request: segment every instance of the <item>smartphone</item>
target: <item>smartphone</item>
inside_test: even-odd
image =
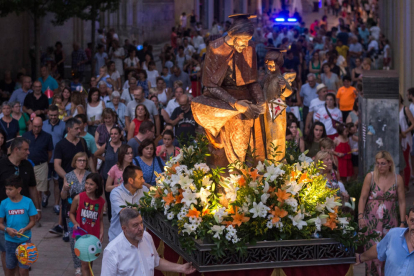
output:
[[[137,50],[142,50],[143,49],[143,45],[138,45],[137,48]]]

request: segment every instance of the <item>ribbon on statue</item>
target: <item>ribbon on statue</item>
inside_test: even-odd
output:
[[[269,101],[268,104],[269,110],[273,121],[285,110],[287,106],[281,98],[277,98],[279,99],[274,99]]]

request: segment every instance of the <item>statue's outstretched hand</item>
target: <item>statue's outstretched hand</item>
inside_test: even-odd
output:
[[[250,101],[244,100],[240,100],[236,102],[235,107],[238,111],[244,115],[249,119],[253,119],[257,117],[255,115],[257,111],[256,109],[255,111],[255,105],[253,105]]]

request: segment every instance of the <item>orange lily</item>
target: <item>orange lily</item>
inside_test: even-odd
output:
[[[170,175],[178,173],[176,171],[176,167],[177,167],[181,164],[177,163],[175,164],[170,168],[167,169],[167,174]]]
[[[276,206],[275,207],[274,211],[271,211],[271,214],[274,216],[272,220],[272,223],[277,223],[282,218],[288,215],[288,212],[285,210],[281,209]]]
[[[238,184],[241,188],[242,187],[246,185],[246,181],[244,177],[245,176],[241,176],[238,181]]]
[[[202,214],[202,216],[205,216],[210,214],[210,210],[208,208],[204,208],[206,209],[203,209]]]
[[[335,220],[332,220],[330,219],[323,225],[326,226],[332,230],[335,230],[333,229],[337,228],[337,226],[335,222]]]
[[[163,199],[165,202],[165,206],[168,205],[170,205],[175,199],[175,198],[172,194],[172,192],[171,192],[169,193],[168,193],[166,197],[163,197]]]
[[[296,178],[296,172],[294,171],[291,172],[291,177],[294,178]]]
[[[179,191],[179,195],[177,195],[175,196],[176,202],[176,204],[182,203],[181,202],[183,198],[183,191],[181,188]]]
[[[240,214],[236,213],[236,214],[232,216],[233,220],[232,224],[234,225],[238,225],[240,227],[241,224],[250,220],[250,217],[245,217],[244,214]]]
[[[231,206],[227,209],[226,210],[227,213],[230,214],[235,214],[237,211],[237,205],[236,207],[232,205],[229,205]]]
[[[189,210],[187,215],[185,216],[190,217],[199,217],[199,216],[201,212],[199,211],[194,207],[193,208]]]
[[[278,191],[275,193],[277,197],[277,200],[282,203],[287,199],[289,198],[291,194],[286,192],[287,191],[282,190],[279,188],[278,187]]]
[[[257,169],[255,169],[250,172],[250,176],[254,182],[255,181],[256,181],[257,178],[260,177],[260,176]]]
[[[155,193],[154,198],[161,198],[162,196],[162,190],[158,187],[157,186],[156,195]]]
[[[231,221],[222,221],[223,222],[220,224],[226,225],[227,228],[228,226],[233,224],[232,223]]]
[[[302,174],[298,182],[299,184],[308,180],[307,173],[303,173],[305,174]]]

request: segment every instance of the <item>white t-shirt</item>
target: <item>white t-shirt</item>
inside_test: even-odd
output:
[[[127,57],[124,61],[124,65],[125,63],[127,67],[136,67],[139,62],[139,59],[136,57],[135,56],[132,60],[129,56],[128,59]]]
[[[125,100],[125,105],[128,105],[128,103],[135,100],[134,96],[129,92],[129,88],[122,90],[121,99],[124,100]]]
[[[129,84],[129,80],[126,80],[122,88],[124,90],[129,88],[130,87]]]
[[[388,44],[386,45],[385,46],[383,50],[384,55],[383,53],[384,58],[388,58],[389,57],[388,54],[388,49],[390,49],[390,45]]]
[[[184,65],[187,61],[191,60],[191,57],[187,55],[183,55],[183,57],[180,57],[177,53],[176,58],[176,62],[178,67],[182,70]]]
[[[148,80],[151,84],[151,87],[156,87],[156,79],[159,75],[158,71],[157,70],[153,70],[151,71],[147,70],[146,73],[147,71],[147,82]]]
[[[414,116],[414,103],[410,103],[409,108],[409,109]]]
[[[195,48],[191,45],[189,43],[189,46],[188,44],[186,48],[185,46],[184,53],[185,55],[192,56],[195,52],[196,54],[196,52]]]
[[[179,103],[175,100],[177,99],[171,99],[168,103],[166,108],[165,109],[165,110],[171,118],[171,116],[172,114],[175,109],[175,108],[179,107]]]
[[[325,105],[325,101],[322,101],[318,98],[314,98],[316,99],[311,100],[309,108],[309,112],[313,112],[314,113],[316,112]]]
[[[192,40],[193,42],[194,48],[198,49],[201,44],[204,44],[204,40],[202,36],[195,36],[195,38],[194,36]]]
[[[371,35],[373,36],[375,40],[379,40],[381,30],[378,26],[374,26],[370,28]]]
[[[326,131],[327,135],[333,135],[337,133],[337,130],[333,128],[332,121],[327,112],[326,111],[325,107],[321,107],[315,114],[314,112],[314,121],[319,121],[324,124]],[[342,112],[337,108],[336,107],[333,109],[328,109],[333,119],[339,121],[339,122],[343,122],[342,116]]]
[[[374,48],[377,52],[379,48],[378,46],[378,42],[376,40],[372,40],[369,44],[368,46],[368,50],[372,48]]]

